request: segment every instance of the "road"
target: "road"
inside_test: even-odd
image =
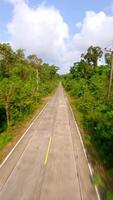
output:
[[[55,94],[51,100],[38,118],[34,122],[27,132],[27,133],[12,153],[1,167],[0,172],[0,200],[97,200],[96,190],[92,184],[89,171],[88,166],[77,131],[71,111],[67,102],[67,99],[64,93],[62,86],[59,86]]]

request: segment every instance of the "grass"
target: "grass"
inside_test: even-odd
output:
[[[113,200],[113,194],[111,192],[107,192],[105,200]]]
[[[11,135],[13,134],[6,133],[2,133],[0,136],[0,151],[7,143],[8,142],[12,141],[13,136]]]
[[[94,174],[92,178],[93,183],[99,188],[99,187],[103,187],[104,184],[100,176],[96,174]]]

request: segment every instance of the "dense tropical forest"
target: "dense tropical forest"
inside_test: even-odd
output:
[[[15,51],[14,51],[10,45],[11,44],[2,43],[4,44],[0,44],[0,149],[9,141],[13,138],[11,134],[8,134],[12,131],[8,131],[10,132],[6,134],[7,130],[11,130],[11,128],[17,125],[21,122],[30,114],[35,110],[37,105],[41,100],[44,96],[46,96],[53,91],[56,87],[58,83],[58,76],[57,72],[59,68],[53,65],[51,66],[45,63],[43,63],[42,59],[38,58],[36,55],[29,55],[26,57],[23,49],[19,49]]]
[[[93,145],[99,154],[99,158],[107,170],[109,177],[113,177],[113,92],[110,83],[112,84],[112,76],[110,76],[111,66],[111,54],[106,52],[103,56],[103,52],[100,47],[96,47],[90,46],[86,53],[81,55],[81,59],[79,62],[75,62],[71,68],[69,74],[63,76],[63,84],[66,90],[67,90],[74,100],[73,105],[79,114],[80,115],[79,119],[85,131],[84,140],[86,144],[90,147],[90,152]],[[98,60],[104,56],[106,65],[98,65]],[[108,193],[107,199],[113,199],[112,193]]]

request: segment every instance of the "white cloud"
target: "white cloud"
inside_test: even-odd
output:
[[[60,13],[56,8],[52,6],[48,6],[45,4],[39,5],[36,9],[32,8],[28,5],[27,0],[4,0],[13,4],[14,10],[13,17],[11,21],[8,25],[8,31],[11,36],[11,42],[15,48],[22,48],[26,49],[30,53],[35,53],[46,61],[52,63],[52,62],[61,66],[61,72],[67,71],[72,64],[74,62],[80,59],[81,53],[85,51],[91,45],[98,45],[104,48],[108,45],[109,41],[113,40],[113,16],[109,16],[103,12],[98,12],[98,13],[91,11],[87,11],[84,18],[81,22],[76,23],[76,27],[81,28],[78,32],[74,34],[71,39],[69,33],[69,28],[66,22],[64,22],[63,18]]]
[[[82,23],[81,22],[77,22],[76,25],[77,28],[81,28],[82,27]]]
[[[80,27],[80,31],[74,35],[68,46],[68,48],[67,52],[68,56],[66,58],[66,56],[64,57],[65,61],[65,62],[69,63],[70,60],[70,65],[75,61],[79,60],[82,53],[86,51],[88,47],[92,45],[96,46],[97,45],[101,47],[104,51],[104,48],[110,45],[110,43],[113,43],[113,16],[109,16],[103,12],[98,12],[98,13],[91,11],[87,11],[84,19],[83,20],[83,21],[76,23],[76,25],[79,29]]]
[[[14,5],[14,15],[12,20],[8,25],[8,30],[11,36],[11,41],[15,48],[24,48],[28,50],[29,52],[36,53],[40,56],[46,60],[56,62],[56,61],[60,61],[66,49],[65,42],[65,40],[69,38],[68,28],[67,24],[64,22],[62,17],[57,9],[53,7],[49,7],[41,5],[36,9],[30,8],[25,2],[21,0],[17,0],[15,4]],[[15,0],[11,0],[9,1],[13,1]]]
[[[108,45],[108,42],[113,40],[113,16],[109,16],[107,15],[103,12],[96,13],[92,11],[88,11],[87,13],[86,11],[86,15],[83,21],[84,22],[81,22],[82,25],[81,30],[80,32],[75,34],[73,38],[72,42],[75,47],[76,44],[76,49],[82,52],[87,49],[90,45],[98,45],[104,48]]]

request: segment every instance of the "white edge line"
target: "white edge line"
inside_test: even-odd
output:
[[[2,168],[5,163],[11,155],[16,148],[25,136],[26,135],[28,131],[34,123],[39,117],[47,106],[49,102],[47,103],[46,104],[36,117],[35,116],[31,123],[27,129],[21,137],[16,144],[9,153],[3,161],[0,166],[0,170]]]
[[[71,105],[70,106],[69,102],[67,98],[68,104],[69,105],[74,121],[75,125],[77,129],[78,134],[80,139],[84,154],[87,161],[88,167],[91,177],[93,176],[93,173],[92,168],[88,161],[88,159],[84,145],[81,134],[76,121],[75,118]],[[94,185],[95,190],[97,195],[98,200],[101,200],[98,189],[96,185]]]

